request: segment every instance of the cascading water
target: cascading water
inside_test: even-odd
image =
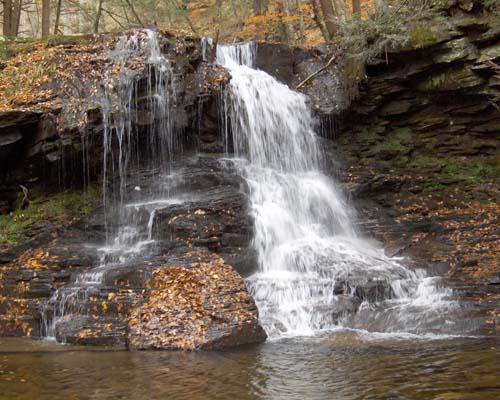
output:
[[[200,43],[201,47],[202,61],[206,61],[205,62],[209,61],[209,57],[210,53],[212,50],[213,43],[213,39],[210,37],[202,37]]]
[[[437,280],[403,267],[398,261],[385,256],[383,250],[375,248],[356,235],[352,225],[352,212],[332,181],[320,172],[321,155],[314,130],[314,122],[304,95],[293,91],[266,73],[252,68],[255,57],[255,45],[251,43],[233,45],[220,45],[217,49],[217,62],[229,70],[231,77],[227,90],[224,120],[229,121],[235,156],[249,187],[252,210],[255,221],[254,245],[258,253],[259,270],[247,279],[247,284],[257,303],[262,323],[270,337],[309,335],[343,326],[377,331],[423,333],[432,332],[434,318],[455,304],[444,299],[450,292],[436,286]]]
[[[117,265],[121,265],[139,256],[151,255],[156,243],[153,236],[154,219],[157,209],[180,201],[170,195],[170,184],[175,175],[168,170],[169,162],[178,146],[172,118],[176,98],[174,74],[169,61],[162,54],[157,34],[154,30],[140,30],[131,35],[120,38],[110,56],[116,67],[111,70],[103,83],[104,91],[99,100],[103,114],[103,198],[106,238],[106,245],[98,249],[101,264],[88,272],[77,274],[72,284],[54,292],[42,313],[42,336],[55,338],[57,325],[69,313],[79,313],[89,295],[96,292],[103,283],[106,272]],[[129,179],[133,172],[140,172],[142,165],[150,174],[158,177],[153,189],[145,190],[140,186],[130,185]],[[139,118],[143,119],[143,125],[147,125],[147,132],[141,132],[137,129]],[[137,68],[145,68],[144,79],[138,79]],[[140,100],[137,95],[141,89],[146,94]]]

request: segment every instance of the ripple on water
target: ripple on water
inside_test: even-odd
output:
[[[14,339],[0,339],[0,399],[111,399],[190,399],[349,399],[496,399],[500,397],[498,353],[498,340],[481,338],[449,338],[445,340],[366,339],[359,333],[346,331],[312,339],[289,339],[223,352],[134,352],[102,350],[87,347],[65,346]]]

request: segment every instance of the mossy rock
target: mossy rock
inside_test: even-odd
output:
[[[52,194],[44,194],[38,193],[34,190],[29,193],[30,200],[27,206],[22,209],[23,197],[22,193],[17,201],[18,207],[15,211],[5,215],[0,215],[0,244],[15,244],[28,232],[30,227],[35,224],[41,222],[49,222],[57,225],[66,226],[78,220],[92,211],[98,198],[98,189],[92,187],[85,191],[71,191]]]
[[[474,73],[469,66],[464,66],[460,68],[451,69],[446,71],[433,74],[417,84],[416,88],[421,91],[427,92],[438,91],[451,91],[475,87],[484,83],[484,79]]]
[[[430,20],[424,21],[409,27],[408,31],[409,45],[414,49],[421,49],[430,47],[449,40],[455,37],[461,36],[462,34],[450,25],[445,23],[436,23],[439,19],[435,20]]]
[[[410,43],[413,48],[424,48],[439,42],[439,37],[427,26],[422,25],[418,25],[410,29],[409,34],[409,39]]]
[[[386,167],[390,167],[392,163],[395,167],[400,167],[406,165],[408,161],[408,155],[413,151],[413,138],[412,131],[407,128],[400,128],[389,131],[385,136],[379,136],[379,140],[371,148],[367,153],[367,156],[372,157],[377,161],[382,161]]]

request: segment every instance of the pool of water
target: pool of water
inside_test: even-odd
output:
[[[368,336],[354,332],[340,332],[323,338],[288,339],[222,352],[133,352],[87,347],[80,347],[19,339],[0,338],[0,399],[51,399],[191,399],[447,399],[500,399],[500,382],[499,343],[497,339],[473,338],[423,339]]]

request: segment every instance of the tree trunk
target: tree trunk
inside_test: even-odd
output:
[[[329,33],[325,26],[324,22],[318,2],[318,0],[311,0],[311,4],[313,9],[313,19],[315,20],[316,24],[319,28],[325,40],[328,41],[330,40]]]
[[[352,13],[360,15],[361,13],[361,7],[360,0],[352,0]]]
[[[334,8],[331,0],[319,0],[321,8],[323,14],[325,27],[328,33],[330,41],[334,37],[337,32],[336,16]]]
[[[13,20],[12,7],[12,0],[4,0],[3,21],[3,35],[6,36],[11,36],[12,32],[12,24]]]
[[[125,0],[136,20],[139,26],[144,26],[144,25],[141,20],[134,7],[130,0]]]
[[[346,5],[345,0],[331,0],[331,3],[334,11],[335,21],[336,30],[337,32],[338,28],[339,21],[345,19],[346,11]]]
[[[262,11],[263,7],[262,0],[254,0],[254,8],[253,6],[254,11],[254,15],[262,15],[263,9]]]
[[[54,28],[54,35],[57,35],[59,32],[60,17],[61,13],[62,4],[62,0],[58,0],[57,5],[56,12],[56,16]]]
[[[99,30],[99,25],[102,12],[103,0],[99,0],[97,12],[96,17],[94,23],[94,33],[96,33],[97,34]]]
[[[284,8],[284,4],[278,2],[276,5],[276,10],[280,16],[279,19],[280,42],[284,43],[288,43],[289,41],[289,37],[287,25],[283,17],[286,13]]]
[[[42,0],[42,38],[49,36],[50,32],[50,0]]]
[[[17,0],[14,5],[12,17],[11,30],[11,35],[14,36],[18,36],[19,32],[21,15],[22,7],[23,3],[22,0]]]

